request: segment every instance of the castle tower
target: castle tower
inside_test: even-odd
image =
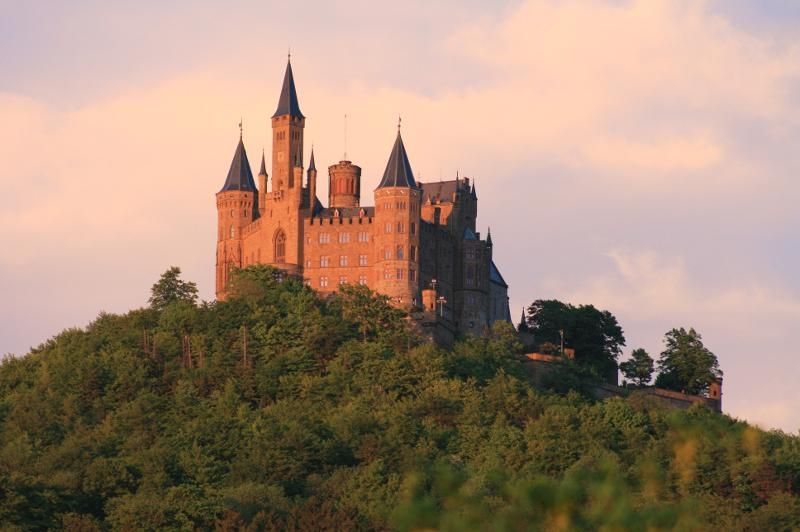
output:
[[[240,132],[240,138],[225,182],[222,188],[216,195],[216,200],[218,215],[218,238],[216,260],[216,299],[223,299],[228,285],[231,269],[242,267],[242,228],[253,222],[259,215],[258,204],[259,196]]]
[[[287,64],[276,110],[271,119],[272,131],[272,186],[266,205],[268,222],[262,226],[265,233],[261,238],[264,261],[293,274],[299,273],[303,258],[302,240],[303,236],[302,217],[308,190],[303,187],[303,136],[305,117],[301,113],[290,60]]]
[[[294,169],[297,165],[302,167],[303,153],[303,135],[305,119],[300,110],[290,61],[288,61],[277,108],[271,120],[273,133],[272,162],[273,192],[285,195],[290,191],[300,191],[303,183],[296,181]]]
[[[419,256],[421,191],[414,179],[398,124],[398,133],[382,179],[374,194],[375,200],[375,227],[374,240],[376,257],[375,262],[375,290],[388,296],[397,304],[401,306],[421,305],[419,294]]]
[[[336,164],[329,167],[329,208],[359,207],[360,203],[360,187],[361,167],[354,165],[350,161],[344,160]]]

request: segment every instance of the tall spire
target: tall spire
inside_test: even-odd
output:
[[[265,153],[263,149],[262,150],[262,157],[261,164],[258,176],[266,176],[268,175],[266,170],[265,159]]]
[[[298,98],[296,90],[289,55],[281,92],[277,108],[272,118],[284,115],[288,115],[300,118],[304,118],[300,110],[299,105]]]
[[[240,138],[224,185],[220,192],[233,190],[246,191],[256,191],[257,189],[242,139]]]
[[[417,187],[400,132],[400,121],[398,121],[398,127],[397,136],[392,150],[382,179],[377,188],[396,187],[402,187],[415,188]]]
[[[489,226],[487,233],[487,237],[486,240],[487,244],[491,245],[492,244],[491,229]]]
[[[316,171],[315,161],[314,154],[313,143],[312,146],[310,158],[310,161],[308,171]]]

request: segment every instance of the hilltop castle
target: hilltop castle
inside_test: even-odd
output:
[[[390,297],[397,305],[407,308],[426,325],[441,329],[450,337],[460,333],[479,334],[496,320],[510,321],[507,286],[492,259],[492,239],[489,233],[484,240],[476,230],[477,197],[474,183],[467,178],[419,184],[414,177],[399,129],[383,176],[374,193],[374,206],[361,206],[361,168],[346,159],[328,167],[329,195],[327,208],[317,198],[317,170],[312,149],[304,183],[304,116],[301,112],[291,66],[288,61],[277,108],[272,118],[272,176],[270,182],[263,153],[256,185],[241,136],[224,185],[216,195],[218,226],[216,261],[216,297],[224,300],[231,270],[254,264],[268,264],[302,277],[309,286],[322,293],[333,293],[341,283],[359,283]]]

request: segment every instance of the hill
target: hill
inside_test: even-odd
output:
[[[0,521],[5,529],[129,530],[214,529],[224,530],[482,529],[790,529],[800,526],[800,438],[779,432],[766,432],[698,406],[685,411],[667,410],[640,397],[596,401],[573,392],[558,394],[533,388],[522,369],[513,328],[498,325],[487,338],[462,340],[449,352],[420,341],[406,327],[402,314],[362,287],[344,287],[336,298],[322,300],[297,280],[282,278],[266,267],[239,271],[233,297],[224,302],[196,304],[191,284],[176,278],[155,287],[151,307],[120,315],[102,314],[84,329],[68,329],[22,357],[5,359],[0,367]]]

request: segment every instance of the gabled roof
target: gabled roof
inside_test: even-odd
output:
[[[397,187],[416,188],[417,187],[399,129],[398,130],[397,136],[392,150],[382,179],[377,188]]]
[[[464,184],[463,180],[451,180],[449,181],[444,181],[425,183],[418,183],[423,191],[423,196],[426,202],[429,198],[433,203],[437,200],[443,203],[453,202],[453,194],[459,191],[465,192],[469,192],[469,189]]]
[[[508,288],[507,284],[500,273],[493,260],[490,264],[490,270],[489,274],[490,282],[500,285],[506,288]]]
[[[300,110],[298,98],[294,82],[290,60],[288,60],[281,92],[277,108],[272,118],[280,116],[287,115],[300,118],[304,118]]]
[[[463,238],[463,240],[475,241],[477,238],[476,234],[468,227],[466,227],[464,231]]]
[[[240,137],[225,183],[220,192],[233,190],[248,191],[255,191],[257,190],[243,142],[241,137]]]

